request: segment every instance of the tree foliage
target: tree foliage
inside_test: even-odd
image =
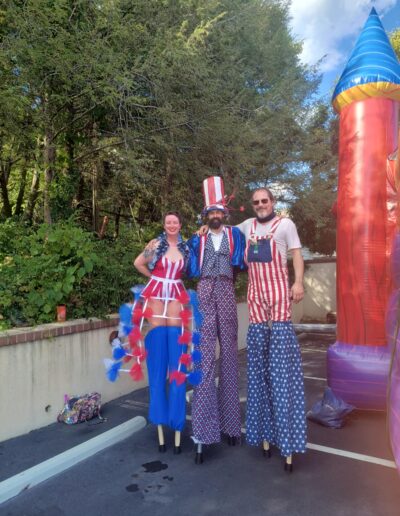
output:
[[[307,247],[314,252],[331,255],[336,250],[336,221],[334,210],[337,194],[337,166],[338,144],[338,117],[334,115],[329,107],[324,104],[317,104],[310,120],[307,124],[307,137],[302,154],[304,162],[304,170],[299,175],[299,180],[295,189],[295,201],[291,210],[291,214],[296,222],[303,245]]]
[[[399,60],[400,58],[400,28],[396,29],[390,34],[390,41]]]
[[[303,202],[307,203],[307,188],[319,188],[318,173],[331,175],[331,164],[326,162],[329,152],[327,119],[313,103],[319,76],[300,62],[301,45],[290,34],[286,0],[5,0],[0,11],[0,230],[6,239],[13,224],[22,224],[24,238],[48,246],[46,237],[72,217],[79,230],[70,237],[77,251],[80,238],[86,254],[92,257],[93,270],[89,271],[76,253],[71,266],[62,262],[61,243],[54,263],[49,261],[49,275],[58,293],[44,293],[42,264],[35,265],[37,280],[24,278],[15,288],[29,288],[32,303],[46,299],[38,320],[45,320],[62,293],[72,287],[69,299],[78,315],[80,303],[72,295],[82,290],[86,280],[94,278],[111,297],[102,263],[109,243],[90,239],[87,232],[100,234],[105,215],[110,220],[106,234],[127,238],[126,252],[142,240],[129,229],[159,222],[162,211],[179,208],[190,227],[202,207],[201,181],[209,175],[222,175],[227,193],[235,191],[237,206],[247,198],[248,188],[255,184],[276,183],[286,185]],[[0,274],[9,274],[18,257],[10,252],[2,257]],[[325,163],[319,163],[311,149],[320,142]],[[58,266],[74,269],[70,276],[57,276]],[[325,134],[319,134],[318,124],[322,116]],[[123,253],[121,240],[111,242]],[[31,320],[32,315],[24,312],[22,319]],[[61,240],[69,233],[55,232]],[[128,254],[126,266],[134,258]]]
[[[251,0],[149,0],[145,1],[30,0],[26,2],[8,0],[3,15],[3,38],[0,57],[1,109],[5,121],[1,138],[2,189],[1,206],[4,219],[24,212],[26,220],[51,222],[68,216],[78,208],[84,224],[97,231],[101,215],[135,217],[140,221],[157,220],[163,209],[179,207],[188,217],[201,207],[201,180],[209,174],[222,174],[228,189],[251,182],[290,178],[289,164],[297,160],[304,138],[304,132],[299,121],[307,109],[307,101],[316,84],[316,76],[299,63],[300,46],[289,33],[287,6],[282,2]],[[22,183],[24,187],[18,204],[17,199]],[[192,191],[200,192],[193,200]]]
[[[3,230],[0,234],[0,329],[23,324],[37,324],[54,320],[57,305],[66,304],[69,318],[102,316],[117,310],[132,285],[143,281],[132,265],[132,258],[141,252],[146,241],[154,236],[155,227],[151,226],[145,229],[138,227],[124,228],[119,239],[106,241],[95,238],[92,233],[84,230],[72,220],[54,223],[50,226],[43,224],[35,230],[20,223],[7,221],[3,226]]]

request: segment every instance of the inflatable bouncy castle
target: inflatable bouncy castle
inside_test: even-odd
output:
[[[395,158],[398,145],[398,114],[400,102],[400,65],[375,9],[372,10],[334,92],[332,102],[340,117],[337,219],[337,342],[328,350],[328,383],[336,395],[359,408],[366,409],[385,410],[388,397],[392,443],[398,468],[400,464],[400,349],[399,338],[400,240],[397,217],[398,162]]]

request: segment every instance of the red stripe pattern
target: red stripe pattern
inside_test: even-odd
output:
[[[224,187],[223,182],[221,177],[217,176],[206,178],[203,182],[203,193],[205,202],[205,206],[209,206],[217,204],[224,204],[224,197],[225,199],[224,191]]]
[[[183,282],[181,281],[181,276],[184,265],[184,260],[182,259],[174,262],[163,256],[157,263],[153,271],[153,276],[147,284],[142,293],[142,297],[152,297],[162,299],[172,300],[177,299],[184,290]],[[169,280],[179,280],[172,283],[163,280]]]
[[[252,262],[248,263],[249,273],[249,278],[247,299],[249,308],[250,323],[259,323],[271,320],[274,321],[290,321],[291,317],[291,310],[290,293],[287,268],[283,263],[282,256],[274,240],[274,234],[281,220],[279,217],[272,226],[269,234],[265,237],[257,237],[255,233],[257,221],[255,219],[252,226],[250,237],[246,249],[246,258],[251,241],[255,239],[267,238],[270,240],[272,259],[271,263],[264,263]]]

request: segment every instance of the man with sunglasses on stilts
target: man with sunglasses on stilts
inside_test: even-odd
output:
[[[202,445],[221,442],[221,434],[225,435],[229,445],[234,445],[241,434],[238,352],[238,329],[237,308],[234,289],[234,268],[244,269],[244,254],[245,240],[238,228],[225,226],[224,221],[228,211],[226,207],[222,179],[218,177],[210,177],[203,181],[203,192],[205,204],[203,215],[208,224],[208,230],[202,235],[194,235],[187,243],[194,258],[190,260],[189,277],[200,277],[197,289],[200,311],[203,317],[200,333],[201,368],[203,375],[202,382],[194,388],[192,415],[193,440],[196,444],[196,454],[195,461],[198,465],[203,462],[203,454]],[[216,346],[218,339],[220,350],[218,388],[215,381],[216,357]]]
[[[284,458],[284,470],[291,472],[293,468],[292,453],[305,453],[306,441],[304,386],[299,346],[291,321],[291,303],[300,301],[304,296],[303,282],[304,264],[301,252],[301,245],[295,224],[288,218],[278,217],[274,211],[275,201],[272,193],[267,187],[254,190],[251,200],[256,217],[248,219],[237,226],[246,237],[246,248],[245,255],[248,268],[248,293],[247,297],[250,321],[247,337],[247,349],[248,363],[247,367],[248,387],[246,425],[246,438],[248,444],[256,446],[262,445],[265,457],[271,457],[271,445],[276,446]],[[295,278],[293,285],[289,287],[287,264],[288,250],[292,255]]]

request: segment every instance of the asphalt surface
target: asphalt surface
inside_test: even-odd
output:
[[[152,424],[132,436],[10,500],[0,506],[0,516],[55,516],[80,514],[93,516],[158,515],[184,516],[289,515],[343,516],[350,515],[398,516],[400,512],[400,479],[396,469],[339,455],[342,450],[393,461],[386,433],[385,413],[354,411],[340,431],[308,422],[308,443],[329,447],[328,453],[308,448],[307,454],[294,456],[294,473],[285,473],[279,451],[273,448],[271,459],[264,458],[261,450],[245,445],[245,433],[241,443],[233,447],[225,443],[204,447],[204,464],[194,464],[195,449],[190,439],[190,420],[182,435],[182,455],[173,455],[173,432],[165,430],[167,453],[158,453],[156,429]],[[102,414],[108,421],[72,426],[55,424],[0,444],[0,481],[58,454],[138,415],[147,416],[147,388],[104,405]],[[326,348],[336,339],[333,334],[307,334],[298,335],[302,351],[308,409],[321,397],[326,385]],[[246,395],[245,351],[239,353],[241,368],[241,388],[243,427]],[[190,419],[190,403],[187,414]]]

